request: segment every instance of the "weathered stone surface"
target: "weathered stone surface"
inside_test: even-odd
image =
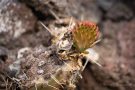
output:
[[[109,9],[112,7],[114,7],[112,6],[118,2],[117,0],[96,0],[97,3],[100,8],[101,8],[105,11],[111,10]]]
[[[20,35],[28,31],[29,30],[33,30],[34,28],[35,22],[36,20],[30,9],[28,9],[25,5],[18,3],[12,2],[7,3],[7,6],[6,6],[0,10],[0,33],[6,33],[6,35],[8,35],[14,38],[16,38],[20,36],[22,36]]]
[[[17,3],[19,2],[8,1],[4,7],[0,9],[0,43],[1,45],[5,45],[13,40],[15,40],[15,39],[20,37],[23,34],[32,30],[34,30],[34,26],[36,21],[36,19],[32,13],[30,9],[29,9],[23,4]]]
[[[106,17],[113,20],[117,21],[124,20],[130,20],[133,16],[133,11],[126,5],[122,3],[117,3],[113,5],[108,11]]]
[[[103,24],[104,26],[104,38],[101,44],[101,45],[96,47],[97,53],[98,51],[101,57],[100,62],[103,66],[102,68],[98,68],[98,67],[94,65],[91,68],[90,66],[90,70],[92,70],[92,73],[95,78],[98,82],[102,83],[102,85],[108,88],[108,90],[112,89],[123,90],[127,90],[127,88],[130,88],[130,90],[134,90],[135,88],[135,76],[134,69],[135,71],[134,65],[135,61],[134,60],[134,55],[135,51],[134,48],[135,44],[133,41],[135,37],[134,36],[134,28],[135,30],[134,23],[135,23],[134,20],[133,20],[126,22],[127,21],[123,22],[115,23],[111,21],[107,21]]]
[[[134,43],[135,37],[135,20],[132,20],[132,21],[125,23],[124,27],[122,27],[120,32],[118,34],[118,40],[121,53],[122,56],[129,58],[134,58],[135,54],[135,41]]]

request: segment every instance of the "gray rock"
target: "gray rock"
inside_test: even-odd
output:
[[[8,57],[8,52],[7,48],[0,46],[0,60],[4,61],[6,61],[6,60]],[[0,61],[0,62],[1,62],[2,61]]]
[[[0,45],[11,46],[9,45],[14,46],[15,43],[17,43],[16,39],[17,39],[22,36],[22,34],[26,33],[27,32],[33,31],[35,27],[36,19],[32,12],[29,8],[26,7],[26,5],[20,3],[14,0],[8,1],[6,4],[4,0],[2,0],[0,4],[5,6],[0,9]]]
[[[133,12],[129,7],[122,3],[117,3],[111,7],[108,11],[106,17],[113,20],[128,20],[132,18],[133,16]]]
[[[115,0],[96,0],[98,5],[99,5],[99,8],[100,6],[103,10],[107,11],[117,2],[119,1]]]

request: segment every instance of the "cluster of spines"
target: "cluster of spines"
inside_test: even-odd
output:
[[[91,47],[96,40],[97,40],[99,32],[98,29],[97,25],[93,23],[86,21],[80,21],[82,22],[78,22],[74,29],[72,31],[74,45],[77,49],[78,50],[81,52],[85,51],[86,49]]]

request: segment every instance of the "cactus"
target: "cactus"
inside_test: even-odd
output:
[[[25,48],[23,49],[18,52],[17,61],[10,65],[8,66],[14,66],[15,63],[19,61],[19,71],[16,75],[14,80],[13,81],[17,82],[17,84],[21,90],[68,90],[75,90],[76,84],[78,80],[78,79],[82,78],[81,73],[84,69],[87,63],[88,62],[86,62],[83,67],[81,57],[82,59],[82,53],[83,53],[83,57],[88,57],[87,61],[90,58],[92,58],[88,55],[92,53],[87,54],[83,52],[86,51],[88,51],[86,49],[90,48],[94,44],[98,37],[98,28],[95,24],[86,21],[80,22],[79,22],[70,30],[67,29],[67,27],[64,27],[65,31],[64,33],[62,32],[58,32],[62,34],[60,38],[59,35],[56,40],[57,43],[52,43],[52,45],[48,47],[44,47],[42,46],[33,48],[35,49]],[[76,49],[73,49],[72,46],[74,45]],[[58,52],[61,50],[63,52]],[[75,51],[78,50],[77,52]]]
[[[53,46],[47,47],[39,46],[41,47],[37,47],[34,49],[27,49],[27,51],[22,52],[22,57],[17,59],[20,61],[21,61],[21,68],[20,73],[18,73],[15,80],[19,85],[21,89],[22,90],[66,90],[75,90],[76,85],[75,85],[78,80],[81,76],[80,70],[82,66],[82,61],[77,58],[73,57],[69,57],[66,53],[64,56],[65,56],[64,58],[62,57],[57,53],[56,54],[56,50]]]
[[[96,24],[86,21],[81,21],[83,22],[78,22],[74,29],[72,31],[74,45],[75,47],[79,52],[83,52],[87,49],[93,46],[94,42],[96,41],[98,37],[98,32],[99,34],[98,30],[98,26],[97,28]]]

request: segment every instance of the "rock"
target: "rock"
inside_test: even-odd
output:
[[[99,23],[100,22],[102,17],[102,13],[98,7],[98,6],[95,0],[90,0],[92,1],[86,0],[82,0],[84,1],[80,0],[81,2],[80,7],[82,7],[83,12],[82,10],[82,12],[78,12],[78,15],[79,13],[82,14],[81,17],[82,18],[85,20],[88,20],[95,23]],[[79,8],[79,7],[78,6],[78,8]],[[79,11],[79,10],[78,9],[78,11]],[[81,15],[79,15],[79,16],[80,16]]]
[[[61,0],[63,1],[59,0],[47,0],[49,1],[41,0],[20,0],[23,2],[27,4],[29,6],[34,8],[32,9],[34,9],[37,14],[38,12],[37,17],[42,18],[42,20],[46,20],[46,17],[51,17],[48,19],[55,19],[53,18],[58,19],[60,17],[65,17],[69,16],[73,17],[72,16],[76,18],[81,20],[85,20],[86,19],[96,23],[99,23],[100,19],[101,21],[101,16],[102,14],[98,7],[97,6],[95,0],[90,0],[92,1],[86,0],[83,1],[79,0],[80,1],[76,0]]]
[[[131,20],[129,19],[133,18],[133,11],[126,5],[122,3],[117,3],[111,7],[108,11],[106,15],[107,18],[117,21],[122,20]]]
[[[135,20],[133,20],[131,21],[127,23],[126,22],[123,28],[122,28],[118,34],[118,40],[120,49],[121,55],[127,58],[134,58],[135,54],[135,44],[134,39],[135,41],[135,34],[134,36],[135,32],[134,28],[135,29],[134,23],[135,25]]]
[[[113,21],[127,20],[131,20],[129,19],[133,18],[134,13],[133,12],[133,11],[128,4],[125,3],[125,1],[111,0],[101,0],[103,1],[99,0],[95,0],[97,1],[97,5],[104,11],[105,11],[105,16],[104,17],[108,19],[115,20]]]
[[[101,19],[102,15],[102,13],[99,9],[95,1],[96,0],[82,0],[84,1],[80,0],[69,0],[69,4],[68,2],[67,7],[65,10],[65,11],[68,15],[73,16],[78,19],[81,20],[87,20],[95,23],[99,23]]]
[[[117,35],[119,31],[120,31],[124,28],[127,23],[126,21],[119,22],[115,23],[111,20],[106,20],[106,21],[102,23],[103,27],[102,29],[103,33],[103,37],[106,39],[117,39]]]
[[[104,10],[104,11],[108,11],[112,6],[118,2],[117,0],[96,0],[98,6]]]
[[[34,30],[34,26],[36,21],[36,19],[29,8],[27,8],[24,4],[20,4],[19,2],[14,1],[10,0],[12,1],[8,1],[4,7],[0,9],[0,44],[4,45],[11,41],[16,39],[20,37],[23,34],[32,30]],[[0,2],[3,6],[3,2],[5,1],[3,1],[1,2]]]
[[[117,51],[120,56],[123,55],[121,56],[128,57],[134,57],[134,46],[135,46],[132,40],[134,40],[134,38],[135,38],[133,34],[135,33],[134,30],[135,27],[134,26],[135,20],[134,19],[128,22],[125,21],[117,23],[114,23],[110,20],[108,20],[102,24],[105,26],[103,28],[104,32],[103,30],[104,36],[104,40],[108,41],[114,39],[115,43],[117,43],[118,50]]]
[[[3,61],[5,62],[7,60],[8,56],[8,49],[4,47],[0,46],[0,62]]]
[[[64,10],[64,8],[66,8],[67,1],[65,0],[60,1],[62,0],[20,0],[27,5],[32,8],[33,12],[34,12],[38,19],[43,20],[47,20],[48,21],[53,20],[58,18],[54,15],[58,15],[59,17],[58,13],[59,15],[61,11],[61,14]]]
[[[100,68],[99,68],[95,65],[89,66],[89,68],[92,72],[92,74],[96,80],[97,81],[101,84],[102,82],[102,86],[109,88],[107,90],[115,89],[118,90],[127,90],[127,88],[131,88],[129,89],[134,90],[135,88],[134,83],[135,85],[135,74],[134,69],[135,71],[134,62],[135,64],[134,57],[134,51],[135,53],[134,47],[135,49],[134,41],[133,41],[135,37],[134,36],[134,31],[135,27],[134,26],[135,21],[134,19],[130,21],[125,21],[114,23],[113,21],[109,20],[105,21],[103,25],[104,25],[103,30],[104,28],[104,38],[102,41],[101,45],[96,47],[95,49],[99,54],[100,55],[99,62],[104,67]]]

